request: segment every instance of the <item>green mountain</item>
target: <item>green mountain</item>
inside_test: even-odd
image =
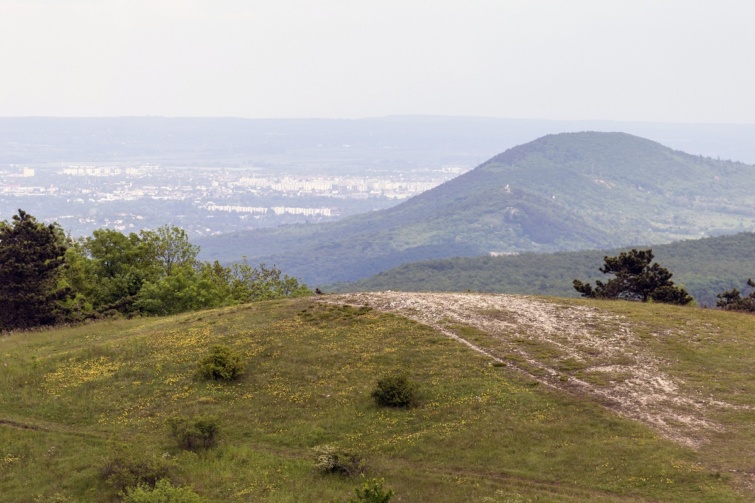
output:
[[[392,208],[360,215],[327,225],[305,225],[221,236],[200,242],[205,258],[231,262],[245,256],[251,261],[271,262],[312,285],[355,280],[413,260],[533,251],[548,252],[629,246],[638,243],[652,244],[755,229],[755,167],[741,163],[714,160],[675,151],[654,142],[622,133],[581,132],[549,135],[496,156],[470,172]]]
[[[178,501],[288,503],[354,501],[354,490],[364,484],[356,471],[396,492],[390,503],[503,503],[508,502],[587,503],[743,503],[753,500],[755,400],[755,318],[742,314],[668,305],[464,294],[425,294],[394,292],[270,301],[170,317],[121,319],[42,331],[14,333],[0,337],[0,501],[10,503]],[[408,410],[379,407],[370,396],[379,379],[403,373],[415,387],[419,402]],[[197,365],[219,345],[231,348],[244,372],[233,381],[207,380]],[[161,479],[196,495],[173,499],[153,493],[127,499],[122,496],[141,482],[142,492]],[[327,472],[331,462],[353,468],[352,476]],[[186,437],[202,433],[215,441],[189,446]]]
[[[573,279],[593,282],[598,279],[605,281],[607,277],[599,272],[604,256],[615,256],[626,249],[596,250],[543,254],[530,252],[517,255],[499,256],[461,257],[423,261],[405,264],[352,283],[337,285],[334,289],[342,292],[391,290],[406,291],[470,291],[574,297],[580,296],[572,286]],[[740,234],[682,241],[652,247],[657,262],[671,271],[675,284],[682,284],[695,298],[699,305],[715,306],[718,294],[733,288],[747,291],[746,280],[755,277],[755,233],[741,233]]]

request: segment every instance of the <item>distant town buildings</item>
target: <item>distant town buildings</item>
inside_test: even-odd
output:
[[[20,207],[47,221],[58,221],[75,235],[88,235],[93,229],[105,227],[124,230],[158,227],[167,223],[181,226],[191,233],[200,235],[284,224],[333,220],[348,215],[387,207],[432,188],[465,171],[466,167],[448,166],[398,173],[362,176],[317,175],[273,172],[254,167],[233,169],[205,167],[164,167],[151,163],[134,166],[86,164],[52,166],[0,168],[0,220],[6,220]]]

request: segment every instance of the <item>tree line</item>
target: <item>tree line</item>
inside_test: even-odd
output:
[[[677,286],[671,280],[672,272],[656,263],[652,263],[654,256],[652,250],[633,250],[624,252],[615,257],[605,256],[603,266],[599,269],[601,273],[613,275],[606,283],[597,279],[595,287],[577,279],[573,280],[573,286],[583,297],[603,299],[617,299],[646,302],[650,301],[681,305],[691,304],[694,300],[682,286]],[[755,312],[755,289],[745,296],[737,289],[733,288],[717,295],[716,307],[729,311]],[[755,282],[751,279],[747,279],[747,287],[755,288]]]
[[[311,294],[310,290],[296,279],[282,273],[279,268],[260,265],[254,268],[244,260],[229,266],[198,260],[199,247],[191,244],[185,231],[178,227],[166,225],[155,230],[145,230],[127,235],[112,229],[98,229],[89,237],[74,240],[68,237],[57,223],[46,225],[20,209],[11,221],[0,221],[0,330],[26,329],[40,326],[77,322],[112,315],[163,315],[270,299]]]

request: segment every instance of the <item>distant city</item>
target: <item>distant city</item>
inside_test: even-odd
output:
[[[195,237],[288,224],[333,221],[345,216],[388,207],[434,187],[469,170],[473,166],[451,165],[400,172],[382,172],[358,177],[323,174],[272,173],[269,168],[163,167],[157,164],[145,163],[137,166],[82,164],[67,164],[56,167],[10,166],[0,170],[0,220],[9,219],[19,207],[46,222],[57,222],[74,237],[87,236],[95,229],[110,228],[125,232],[134,232],[167,224],[178,225]]]
[[[129,232],[170,224],[185,228],[193,238],[291,224],[330,222],[347,216],[391,207],[468,171],[509,148],[526,143],[544,135],[567,131],[625,131],[689,153],[755,163],[755,125],[694,125],[571,121],[540,121],[464,117],[401,116],[354,120],[306,119],[161,118],[157,117],[105,118],[0,118],[0,221],[10,219],[20,207],[43,222],[57,222],[74,237],[87,236],[100,227]]]

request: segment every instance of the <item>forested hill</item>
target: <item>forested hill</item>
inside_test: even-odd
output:
[[[489,256],[432,260],[406,264],[354,283],[339,285],[337,291],[375,291],[388,290],[411,291],[473,291],[573,297],[579,296],[572,286],[572,279],[595,281],[608,279],[597,270],[603,265],[603,257],[616,255],[624,250],[616,249],[543,254],[527,253],[519,255],[493,257]],[[747,290],[746,279],[755,277],[755,233],[741,233],[740,234],[695,240],[688,240],[652,247],[656,261],[674,273],[673,280],[687,289],[700,305],[716,306],[716,295],[732,288]]]
[[[649,140],[622,133],[581,132],[550,135],[506,151],[461,176],[393,208],[353,217],[328,225],[306,225],[221,236],[200,242],[205,258],[229,261],[245,255],[250,261],[273,262],[313,285],[359,279],[407,262],[428,259],[531,251],[548,252],[614,248],[639,244],[654,244],[755,229],[755,167],[741,163],[713,160],[676,151]]]

